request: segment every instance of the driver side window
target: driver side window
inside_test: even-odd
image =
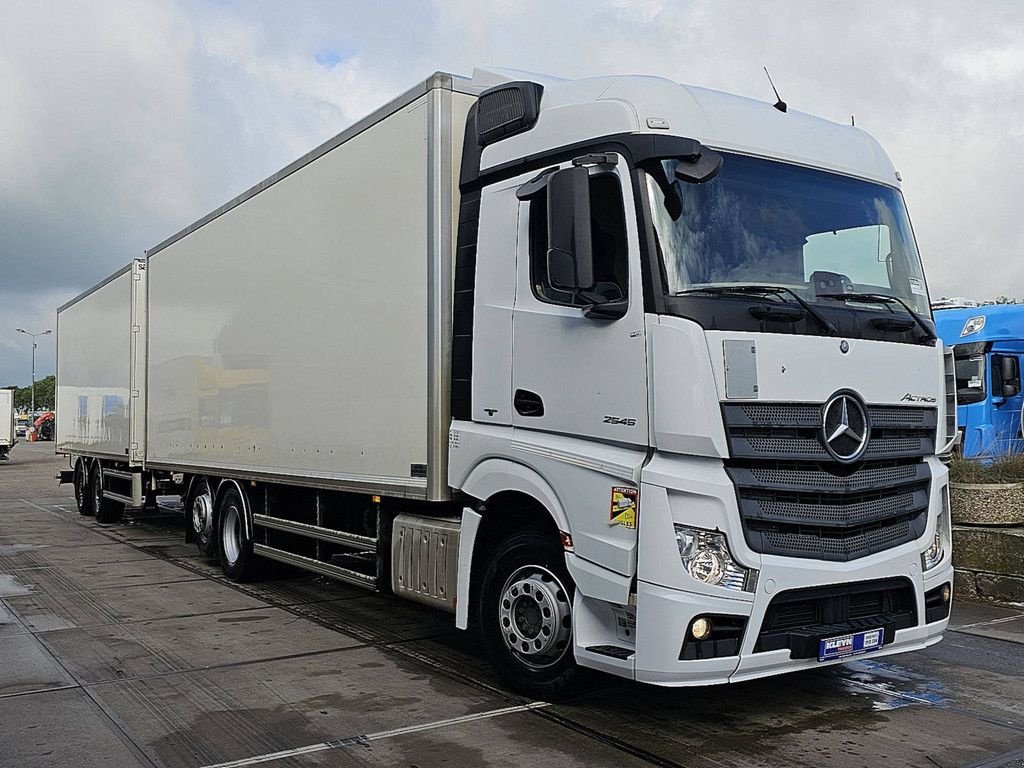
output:
[[[591,233],[594,262],[595,291],[609,301],[618,301],[628,297],[628,256],[625,217],[621,185],[617,176],[611,172],[590,176]],[[541,191],[532,198],[529,205],[530,275],[534,293],[540,301],[571,306],[582,306],[594,303],[581,296],[554,289],[549,282],[547,263],[548,229],[546,191]]]

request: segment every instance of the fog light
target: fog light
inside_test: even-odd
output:
[[[709,636],[711,632],[711,624],[709,620],[703,617],[699,617],[692,622],[690,631],[693,638],[697,640],[703,640]]]
[[[949,603],[951,596],[951,590],[949,584],[943,586],[941,596],[942,594],[942,599],[944,603]]]

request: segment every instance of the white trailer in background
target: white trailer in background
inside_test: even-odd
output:
[[[709,685],[925,647],[939,640],[948,621],[952,576],[946,470],[937,455],[957,434],[941,344],[936,343],[921,266],[894,169],[884,151],[865,132],[766,104],[654,78],[610,77],[576,81],[482,70],[471,80],[439,73],[221,208],[148,251],[145,260],[60,311],[57,450],[73,455],[80,504],[142,506],[148,493],[174,487],[183,497],[189,538],[233,579],[251,578],[270,559],[451,611],[459,628],[479,623],[487,655],[511,684],[540,697],[566,688],[578,664],[661,685]]]
[[[144,503],[142,466],[145,440],[145,260],[137,259],[96,286],[61,306],[57,313],[57,369],[55,451],[74,457],[73,480],[78,508],[83,515],[95,515],[100,522],[116,522],[126,508],[138,508]]]
[[[14,402],[14,389],[0,389],[0,461],[5,461],[9,458],[9,454],[16,442]]]

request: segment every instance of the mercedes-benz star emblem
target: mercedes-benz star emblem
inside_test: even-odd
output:
[[[833,458],[842,463],[851,463],[860,459],[866,449],[870,433],[870,424],[865,407],[857,396],[847,392],[840,392],[833,395],[824,406],[822,413],[822,434],[825,448]]]

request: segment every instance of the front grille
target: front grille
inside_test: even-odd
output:
[[[754,649],[755,653],[790,648],[792,658],[812,658],[817,656],[820,640],[862,630],[883,628],[885,645],[891,643],[897,630],[917,625],[917,609],[912,583],[904,577],[834,586],[785,591],[773,598],[765,614]]]
[[[931,473],[921,457],[934,451],[937,416],[936,408],[900,406],[868,406],[872,434],[861,462],[851,466],[836,462],[826,450],[822,436],[822,405],[799,403],[793,404],[747,403],[722,406],[732,456],[726,467],[736,488],[746,541],[753,550],[767,554],[847,562],[921,538],[926,529]]]

